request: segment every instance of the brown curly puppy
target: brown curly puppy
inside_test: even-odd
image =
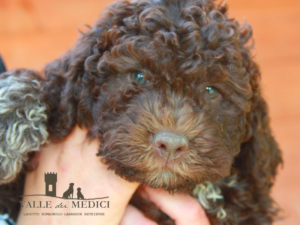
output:
[[[252,35],[251,27],[245,23],[242,27],[237,21],[228,18],[225,4],[218,5],[212,0],[142,0],[130,2],[126,1],[116,2],[108,7],[94,26],[79,38],[76,46],[59,59],[47,65],[42,74],[27,70],[14,70],[1,75],[0,93],[1,97],[0,108],[1,135],[0,156],[0,182],[7,183],[13,180],[21,169],[23,162],[29,158],[28,152],[38,149],[46,140],[59,141],[66,137],[76,125],[89,128],[89,138],[98,138],[102,144],[99,149],[99,156],[103,156],[103,162],[125,179],[158,188],[163,188],[171,192],[180,191],[189,193],[199,200],[206,210],[212,224],[271,224],[278,212],[270,195],[278,164],[282,162],[280,151],[270,131],[267,105],[261,95],[260,84],[260,73],[257,65],[253,60],[246,44]],[[18,210],[18,199],[16,193],[20,193],[24,177],[20,176],[15,182],[1,186],[0,210],[16,217]],[[171,219],[136,193],[130,202],[143,211],[150,218],[162,225],[173,224]],[[29,161],[23,168],[34,167]]]

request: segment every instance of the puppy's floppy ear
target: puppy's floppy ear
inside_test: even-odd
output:
[[[81,36],[78,40],[76,46],[59,59],[55,60],[47,65],[44,70],[45,82],[43,89],[42,101],[46,103],[49,107],[49,116],[48,125],[49,137],[51,141],[58,141],[68,136],[77,123],[81,127],[88,127],[89,121],[92,121],[91,116],[91,110],[87,106],[91,106],[82,100],[87,94],[89,99],[93,97],[89,93],[93,91],[84,85],[86,76],[89,72],[85,67],[86,61],[91,61],[87,58],[93,58],[93,48],[96,42],[95,29],[92,29],[81,35]],[[94,85],[95,80],[87,80],[86,82]],[[95,61],[101,57],[99,56]],[[92,64],[96,64],[94,61]]]
[[[251,113],[249,113],[248,118],[249,128],[252,132],[250,139],[246,142],[242,144],[241,151],[239,158],[244,158],[241,160],[239,159],[237,163],[241,163],[240,167],[244,173],[249,173],[255,180],[257,186],[263,189],[267,187],[271,187],[273,183],[273,180],[276,174],[278,164],[282,162],[281,152],[272,134],[269,124],[268,108],[264,99],[259,95],[255,107]]]
[[[261,95],[260,84],[260,73],[258,67],[254,62],[250,62],[250,67],[248,68],[250,75],[250,83],[252,87],[253,94],[252,101],[252,110],[247,114],[246,131],[245,142],[242,144],[239,156],[235,160],[234,166],[238,168],[242,179],[247,180],[254,189],[252,190],[263,195],[268,195],[276,174],[278,165],[282,162],[281,152],[272,134],[270,127],[270,122],[267,104]]]
[[[13,180],[18,172],[21,170],[23,162],[28,158],[28,151],[39,151],[40,146],[46,142],[48,135],[46,127],[47,115],[47,105],[40,100],[41,96],[41,91],[43,80],[34,71],[23,69],[21,70],[15,70],[1,74],[0,77],[0,184],[9,182]]]

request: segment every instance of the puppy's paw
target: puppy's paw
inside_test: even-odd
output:
[[[40,101],[41,90],[42,86],[42,79],[31,70],[14,70],[1,74],[0,81],[0,183],[7,183],[13,180],[21,169],[23,162],[27,160],[28,156],[28,152],[39,150],[40,146],[46,142],[48,135],[46,127],[47,115],[47,108],[46,104]]]

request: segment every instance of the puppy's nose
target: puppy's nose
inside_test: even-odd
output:
[[[185,135],[181,134],[174,133],[166,131],[161,131],[157,133],[156,133],[153,140],[154,144],[158,151],[161,156],[166,159],[172,160],[180,157],[184,151],[186,151],[188,147],[188,139]]]

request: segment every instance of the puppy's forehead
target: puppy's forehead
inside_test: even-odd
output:
[[[212,1],[172,1],[162,0],[160,1],[140,1],[127,5],[130,9],[130,13],[124,14],[121,8],[115,12],[117,20],[116,24],[103,35],[107,42],[111,42],[111,47],[107,56],[110,65],[115,65],[116,71],[121,72],[133,70],[149,69],[151,73],[188,74],[201,73],[214,65],[227,66],[230,62],[231,66],[240,66],[241,59],[238,24],[229,19],[218,10]],[[212,69],[216,71],[216,66]],[[123,17],[121,21],[119,17]]]
[[[117,3],[109,12],[109,23],[110,28],[104,29],[97,41],[100,46],[99,50],[101,56],[97,65],[99,75],[105,81],[115,83],[116,76],[123,80],[125,76],[134,72],[141,72],[152,76],[152,85],[161,89],[162,84],[174,86],[170,83],[182,83],[181,87],[189,90],[191,86],[205,90],[205,86],[213,86],[223,90],[226,95],[239,100],[238,104],[244,109],[245,102],[253,95],[249,82],[250,78],[249,67],[249,49],[243,45],[252,37],[251,27],[246,25],[242,28],[235,20],[229,19],[222,9],[217,6],[214,1],[206,0],[177,1],[161,0],[160,3],[149,1],[139,1],[134,3],[126,2]]]
[[[240,53],[234,50],[234,52],[228,48],[228,54],[220,50],[206,50],[198,46],[193,41],[189,47],[189,48],[193,50],[193,54],[188,55],[183,51],[188,47],[178,42],[178,35],[174,32],[159,31],[152,37],[147,36],[131,37],[124,40],[121,44],[113,46],[111,51],[107,52],[101,60],[110,68],[114,70],[114,73],[146,72],[150,75],[167,75],[173,78],[185,76],[186,78],[190,77],[194,81],[199,78],[203,82],[207,80],[213,81],[215,79],[225,78],[230,75],[230,71],[234,71],[234,68],[240,66],[238,60],[240,57]],[[236,60],[238,64],[228,63],[229,59],[232,62]]]

